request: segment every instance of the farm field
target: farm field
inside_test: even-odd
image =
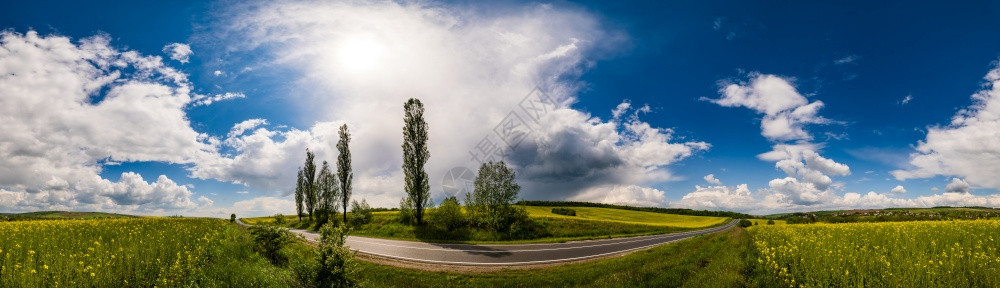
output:
[[[936,221],[864,223],[755,226],[747,229],[753,241],[753,276],[756,286],[853,287],[1000,287],[1000,220],[969,220],[965,221]]]
[[[373,222],[355,228],[351,235],[401,240],[423,241],[449,243],[546,243],[658,234],[686,231],[726,224],[728,218],[718,217],[678,215],[607,208],[587,207],[571,207],[577,212],[577,216],[566,216],[551,213],[551,207],[524,206],[535,224],[522,230],[518,233],[508,234],[493,233],[471,228],[466,228],[450,231],[434,225],[418,226],[401,224],[397,219],[398,211],[389,211],[373,212]],[[306,219],[300,222],[295,216],[284,216],[284,227],[316,230]],[[240,219],[246,223],[275,225],[275,217],[257,217]]]
[[[287,285],[290,274],[273,266],[252,249],[252,240],[246,232],[225,221],[216,219],[133,218],[116,219],[23,221],[17,222],[0,222],[0,277],[0,287],[168,287],[195,286],[282,287]]]
[[[576,212],[576,216],[568,216],[551,213],[553,207],[539,206],[523,206],[532,217],[545,217],[567,219],[589,220],[658,226],[666,226],[686,228],[700,228],[714,226],[725,222],[728,218],[722,217],[692,216],[657,213],[593,207],[568,207]]]

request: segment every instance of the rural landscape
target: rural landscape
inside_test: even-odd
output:
[[[1000,46],[997,1],[974,1],[940,6],[901,1],[826,3],[744,2],[676,3],[393,1],[281,1],[178,1],[158,3],[80,3],[68,1],[8,3],[0,13],[0,275],[2,287],[1000,287],[1000,76]]]

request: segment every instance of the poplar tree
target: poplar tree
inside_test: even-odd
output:
[[[339,151],[337,166],[337,177],[339,178],[340,190],[340,198],[344,213],[343,218],[345,224],[348,221],[347,216],[348,202],[352,192],[352,185],[353,173],[351,165],[351,153],[349,148],[350,136],[347,124],[343,124],[339,129],[339,139],[337,145],[338,153]]]
[[[339,204],[339,195],[340,188],[338,182],[339,182],[331,169],[329,164],[327,161],[323,161],[322,166],[317,179],[318,200],[317,209],[320,221],[319,225],[325,224],[325,222],[329,220],[331,215],[335,214],[338,210]]]
[[[427,174],[424,167],[430,155],[427,145],[428,125],[423,116],[424,108],[419,99],[411,98],[404,105],[404,119],[403,136],[404,140],[402,147],[404,157],[402,166],[405,176],[405,189],[414,207],[414,216],[418,225],[423,223],[424,209],[430,205],[429,183]]]
[[[304,209],[303,203],[304,199],[304,177],[302,168],[300,167],[297,174],[297,179],[295,191],[295,197],[297,213],[299,221],[301,221],[302,216]]]
[[[318,198],[316,194],[315,180],[316,178],[316,166],[314,160],[314,154],[307,147],[306,152],[306,159],[303,170],[304,176],[304,194],[306,210],[309,214],[310,221],[313,221],[313,216]]]

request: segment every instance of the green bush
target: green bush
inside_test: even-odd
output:
[[[251,226],[250,231],[259,252],[277,265],[283,264],[287,262],[287,258],[282,254],[280,252],[283,247],[295,240],[294,239],[291,233],[285,229],[273,226],[255,225],[257,226]]]
[[[741,219],[739,223],[739,226],[744,228],[749,227],[753,225],[753,222],[749,220],[743,219]]]
[[[400,207],[397,219],[400,223],[407,224],[411,224],[415,222],[415,218],[413,205],[411,200],[407,197],[403,197],[400,202]]]
[[[275,215],[275,224],[280,226],[285,224],[286,222],[285,218],[283,214],[279,214]]]
[[[234,213],[232,214],[231,215],[230,222],[233,223],[235,223],[236,219],[236,215]]]
[[[357,227],[371,222],[373,217],[370,206],[364,199],[359,204],[356,200],[352,201],[351,208],[350,221],[353,226]]]
[[[773,220],[768,220],[767,223],[767,225],[775,225],[775,221]]]
[[[356,286],[356,282],[352,277],[357,271],[357,264],[354,263],[353,254],[344,244],[346,238],[350,231],[350,228],[343,226],[334,227],[333,225],[327,224],[320,229],[321,237],[317,258],[318,262],[315,278],[315,287],[352,287]]]
[[[430,211],[430,219],[432,223],[443,226],[446,229],[450,231],[458,229],[467,225],[467,221],[460,205],[456,197],[452,196],[445,199],[443,201],[439,207]]]
[[[572,209],[559,207],[555,207],[554,209],[553,207],[551,213],[556,214],[568,216],[576,216],[576,211]]]

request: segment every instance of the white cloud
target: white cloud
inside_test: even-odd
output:
[[[225,73],[219,70],[215,70],[213,73],[213,75],[219,77],[217,76],[221,76],[225,74]]]
[[[951,182],[945,187],[945,192],[958,193],[968,193],[970,186],[967,182],[961,179],[957,178],[953,178]]]
[[[900,100],[900,105],[905,105],[909,103],[909,102],[913,100],[913,98],[912,94],[909,94],[904,97],[904,98]]]
[[[892,171],[892,175],[899,180],[919,178],[927,178],[939,175],[960,177],[977,187],[1000,189],[1000,165],[1000,112],[1000,65],[991,70],[985,78],[986,82],[983,89],[972,95],[973,104],[957,113],[952,119],[949,125],[928,127],[926,137],[923,141],[919,141],[916,147],[916,152],[910,155],[909,163],[913,168]]]
[[[193,54],[193,52],[188,44],[178,43],[171,43],[164,46],[162,52],[168,54],[170,58],[177,61],[181,63],[188,63],[191,55]]]
[[[857,61],[860,57],[856,55],[848,55],[846,56],[838,59],[834,61],[835,66],[836,65],[841,65],[853,63]]]
[[[892,189],[891,189],[890,193],[898,194],[902,194],[907,192],[906,190],[903,186],[899,185],[897,185],[897,186]]]
[[[212,95],[201,95],[195,94],[195,95],[191,104],[193,106],[203,106],[210,105],[215,102],[241,98],[246,98],[245,94],[239,93],[227,92],[227,93]]]
[[[724,107],[746,107],[764,115],[761,124],[762,136],[774,143],[772,151],[757,155],[760,160],[775,162],[775,167],[785,173],[788,177],[774,179],[768,182],[768,188],[761,192],[761,199],[751,199],[749,193],[739,193],[739,203],[746,204],[757,202],[767,202],[767,204],[756,209],[788,209],[792,207],[823,206],[839,198],[834,191],[843,185],[834,182],[831,176],[845,176],[851,174],[849,166],[821,156],[818,152],[824,145],[808,142],[814,138],[803,127],[808,124],[825,124],[833,122],[817,114],[824,104],[820,101],[809,102],[792,84],[790,80],[773,75],[753,73],[748,81],[723,85],[719,92],[723,98],[714,99],[702,98]],[[730,200],[724,198],[732,194],[726,186],[715,186],[706,188],[696,187],[696,191],[684,197],[693,200],[680,202],[685,206],[706,208],[715,207],[725,207],[747,211],[747,207],[741,208],[732,206]]]
[[[255,128],[262,125],[267,125],[268,121],[265,119],[255,118],[253,119],[249,119],[234,125],[227,136],[229,138],[234,138],[243,135],[247,131]]]
[[[304,2],[288,1],[234,5],[226,11],[228,26],[214,35],[238,42],[224,50],[269,55],[274,61],[260,64],[290,67],[303,76],[293,84],[311,98],[302,109],[321,116],[310,129],[271,130],[260,128],[247,135],[231,137],[223,142],[237,150],[236,156],[193,168],[195,177],[222,179],[289,194],[306,146],[317,152],[317,159],[335,159],[336,126],[347,122],[351,128],[357,197],[366,197],[375,206],[395,206],[402,195],[400,132],[403,102],[414,96],[425,103],[431,156],[427,166],[433,192],[438,192],[443,174],[456,166],[476,167],[472,154],[484,144],[506,145],[495,133],[497,127],[513,111],[529,131],[506,158],[518,171],[525,199],[565,199],[585,193],[612,193],[595,187],[629,187],[633,185],[648,185],[675,179],[666,166],[710,147],[706,142],[675,140],[672,129],[653,127],[638,117],[653,110],[647,106],[634,109],[629,105],[620,105],[612,112],[619,117],[606,121],[571,108],[581,84],[576,79],[603,52],[626,40],[620,33],[603,29],[595,16],[579,10],[557,8],[551,5],[533,5],[507,10],[502,14],[474,7],[455,8],[419,3]],[[523,109],[521,100],[536,87],[553,101],[543,106],[545,113],[533,114]],[[645,200],[644,193],[630,193]]]
[[[615,185],[607,186],[593,187],[569,198],[568,201],[579,201],[641,207],[659,207],[666,206],[668,202],[663,191],[654,188],[644,187],[633,185]]]
[[[816,193],[809,195],[815,201],[789,201],[789,197],[795,193],[786,193],[781,190],[782,185],[796,185],[797,181],[793,178],[784,178],[771,181],[787,180],[776,188],[762,189],[755,193],[751,193],[744,183],[736,187],[714,186],[707,187],[695,186],[695,191],[688,193],[681,200],[671,203],[671,206],[695,209],[722,210],[743,212],[760,215],[783,212],[856,209],[874,209],[896,207],[970,206],[1000,207],[1000,194],[979,196],[968,193],[946,193],[921,196],[911,199],[895,198],[903,193],[898,193],[897,189],[887,193],[868,192],[864,193],[846,192],[842,196],[828,191],[819,191],[807,186],[799,189],[811,190]]]
[[[250,199],[238,201],[233,204],[230,211],[237,211],[248,217],[272,215],[280,213],[295,216],[295,205],[294,201],[288,199],[271,197],[258,197]],[[224,211],[221,215],[225,215]]]
[[[764,115],[761,125],[763,136],[773,141],[811,140],[812,136],[802,128],[807,124],[828,124],[829,120],[817,115],[819,109],[823,108],[823,102],[819,101],[810,102],[798,92],[789,80],[774,75],[762,74],[752,74],[750,82],[743,82],[724,85],[719,92],[724,97],[716,99],[702,98],[725,107],[746,107]]]
[[[704,187],[695,185],[695,191],[685,195],[682,199],[671,204],[674,206],[694,209],[713,210],[742,211],[747,211],[756,205],[757,200],[752,196],[751,192],[746,184],[741,184],[734,187],[729,187],[720,185]]]
[[[121,51],[109,46],[110,36],[102,35],[82,39],[74,44],[69,38],[58,36],[41,36],[33,31],[22,34],[4,30],[0,35],[0,76],[0,114],[3,118],[4,130],[0,137],[0,203],[10,210],[47,209],[77,209],[131,211],[154,213],[197,207],[189,189],[161,175],[154,182],[148,184],[137,174],[127,172],[116,182],[101,178],[102,162],[114,163],[140,161],[192,164],[217,157],[213,138],[192,129],[183,109],[192,102],[191,86],[184,74],[164,65],[159,57],[142,55],[134,51]]]
[[[709,174],[705,176],[704,177],[703,179],[710,184],[717,185],[722,185],[721,180],[715,178],[714,174]]]

